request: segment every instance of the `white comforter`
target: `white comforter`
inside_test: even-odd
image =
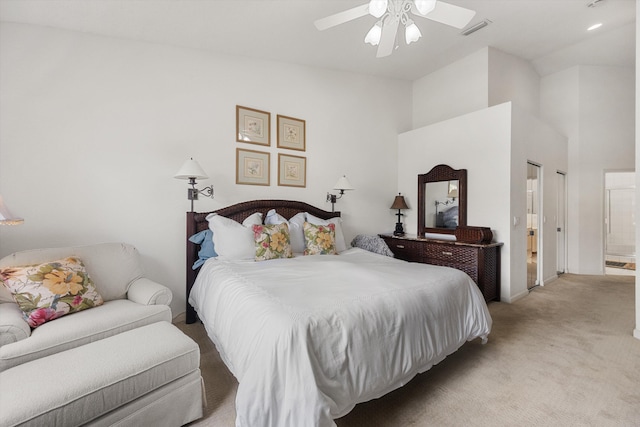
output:
[[[236,398],[236,427],[335,426],[333,420],[346,414],[358,403],[379,397],[407,382],[418,373],[424,372],[460,347],[465,341],[480,337],[485,340],[491,329],[491,318],[479,289],[465,273],[454,269],[406,262],[353,248],[337,256],[305,256],[259,262],[208,260],[200,271],[189,298],[226,364],[240,382]]]

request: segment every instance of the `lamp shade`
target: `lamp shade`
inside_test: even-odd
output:
[[[458,186],[457,183],[453,182],[449,182],[447,198],[458,198],[458,194],[459,194],[458,190]]]
[[[389,209],[409,209],[409,208],[406,203],[404,197],[399,193],[395,198],[392,205]]]
[[[414,0],[414,4],[416,8],[421,15],[425,15],[429,13],[435,9],[436,4],[436,0]]]
[[[405,29],[405,38],[406,44],[409,44],[413,42],[416,42],[422,35],[419,29],[416,25],[412,20],[409,20]]]
[[[21,218],[16,217],[12,214],[4,203],[2,196],[0,194],[0,225],[16,225],[21,224],[25,221]]]
[[[388,0],[371,0],[369,3],[369,14],[377,18],[380,18],[387,10],[388,4]]]
[[[353,186],[350,183],[344,174],[343,176],[339,178],[334,187],[335,190],[343,190],[341,191],[348,190],[354,190]]]
[[[379,43],[381,38],[382,30],[381,23],[377,22],[369,31],[366,36],[364,41],[376,47]]]
[[[207,179],[208,177],[198,162],[190,158],[184,162],[182,166],[173,178],[180,179],[192,179],[190,178],[199,179]]]

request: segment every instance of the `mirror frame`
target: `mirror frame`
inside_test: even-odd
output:
[[[447,165],[441,164],[434,167],[428,172],[424,174],[418,175],[418,235],[423,238],[426,233],[454,234],[455,229],[446,228],[430,227],[425,227],[425,216],[426,212],[425,199],[426,183],[457,180],[459,181],[458,195],[459,193],[458,202],[458,226],[467,226],[467,169],[462,169],[456,170]]]

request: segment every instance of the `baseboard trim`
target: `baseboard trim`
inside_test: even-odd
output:
[[[520,299],[525,297],[525,296],[529,295],[529,291],[527,290],[525,290],[520,293],[512,296],[509,298],[501,298],[501,302],[512,303],[513,303]]]

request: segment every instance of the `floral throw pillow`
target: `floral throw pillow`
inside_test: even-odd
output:
[[[324,225],[317,225],[305,222],[303,226],[306,248],[303,255],[314,255],[337,254],[335,242],[335,224],[331,223]]]
[[[293,257],[290,241],[289,229],[287,223],[270,225],[253,225],[256,254],[255,252],[255,260],[260,261],[281,258],[289,258]]]
[[[72,257],[60,260],[34,265],[0,269],[0,278],[20,308],[27,323],[33,328],[70,313],[76,312],[103,304],[103,299],[97,290],[80,259]]]

